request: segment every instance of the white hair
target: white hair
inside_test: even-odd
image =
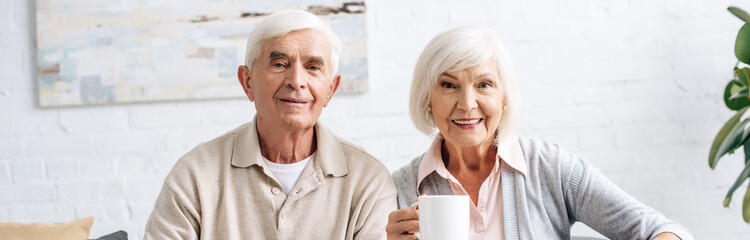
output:
[[[412,120],[417,129],[430,136],[434,136],[436,127],[431,110],[429,106],[431,89],[436,83],[440,75],[447,72],[459,71],[469,67],[477,66],[486,62],[494,62],[499,70],[501,81],[505,90],[505,104],[507,108],[503,112],[496,135],[495,142],[499,143],[503,138],[514,131],[520,112],[520,101],[514,69],[509,54],[495,32],[489,28],[464,26],[450,29],[435,36],[424,49],[415,67],[410,95],[409,108]]]
[[[252,73],[252,66],[262,49],[262,45],[265,40],[285,35],[296,30],[311,29],[320,31],[325,35],[331,45],[330,59],[334,78],[338,72],[339,57],[341,49],[341,43],[338,37],[327,23],[315,15],[301,10],[285,10],[270,15],[256,26],[250,34],[247,44],[245,59],[245,64]]]

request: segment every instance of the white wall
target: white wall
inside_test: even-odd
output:
[[[336,96],[321,118],[322,122],[339,134],[366,148],[390,169],[395,170],[426,149],[430,140],[412,127],[407,111],[408,89],[413,67],[421,50],[434,35],[450,26],[465,24],[485,24],[499,30],[514,57],[520,79],[524,111],[520,134],[555,142],[592,162],[621,187],[642,201],[690,228],[698,239],[739,239],[750,235],[750,227],[742,221],[740,211],[743,188],[736,194],[730,210],[721,206],[724,194],[741,170],[741,159],[737,156],[722,160],[716,170],[709,170],[706,157],[715,133],[732,113],[723,106],[721,95],[734,67],[733,42],[741,23],[724,9],[731,4],[750,9],[750,4],[740,1],[668,1],[664,0],[596,1],[577,0],[559,1],[425,1],[367,1],[368,8],[371,86],[369,93],[353,96]],[[139,239],[165,174],[179,157],[197,144],[208,140],[249,120],[255,111],[246,99],[120,105],[45,109],[37,107],[36,86],[35,12],[33,1],[0,0],[0,221],[49,222],[70,220],[86,216],[96,216],[91,238],[121,229],[128,231],[132,239]],[[576,229],[577,233],[586,234],[586,229]]]

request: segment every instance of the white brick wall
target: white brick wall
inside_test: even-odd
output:
[[[720,97],[734,65],[733,42],[741,23],[725,10],[730,4],[750,9],[750,4],[740,1],[661,0],[597,1],[498,1],[484,0],[462,1],[408,1],[380,0],[367,2],[370,57],[370,92],[361,95],[337,96],[321,117],[321,121],[340,135],[364,147],[382,161],[389,169],[394,170],[425,150],[431,141],[412,127],[407,108],[409,84],[414,64],[420,52],[432,36],[451,26],[463,24],[485,24],[498,29],[513,55],[520,80],[524,111],[520,134],[555,142],[592,162],[621,187],[642,201],[690,228],[698,239],[742,239],[750,235],[750,227],[740,219],[741,193],[736,194],[730,210],[721,206],[724,194],[739,172],[742,159],[737,156],[723,159],[715,172],[708,169],[706,156],[714,135],[731,113],[723,105]],[[132,239],[139,239],[164,177],[177,159],[197,144],[211,139],[249,120],[255,114],[252,105],[245,99],[158,103],[46,109],[37,107],[36,92],[35,7],[32,1],[0,1],[0,187],[0,221],[48,222],[65,221],[87,216],[96,216],[91,238],[121,229],[128,231]],[[588,235],[590,230],[576,226],[575,234]]]

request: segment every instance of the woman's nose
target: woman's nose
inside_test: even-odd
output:
[[[476,95],[473,90],[464,90],[462,94],[460,96],[457,105],[458,108],[467,112],[477,107],[478,106],[477,102]]]

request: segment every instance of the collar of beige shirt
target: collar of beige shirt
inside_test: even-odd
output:
[[[509,134],[500,140],[497,146],[498,149],[497,154],[503,163],[525,175],[527,171],[526,161],[519,143],[517,135],[513,134]],[[441,145],[443,138],[441,134],[438,134],[434,140],[429,150],[425,153],[419,166],[417,179],[419,184],[416,189],[418,189],[425,177],[426,177],[433,172],[436,172],[444,178],[446,174],[447,170],[442,160],[441,151]],[[498,168],[497,164],[494,168]]]
[[[335,135],[319,123],[316,123],[315,128],[318,145],[315,158],[316,166],[320,169],[324,176],[331,175],[335,177],[345,176],[348,172],[344,152],[337,140]],[[249,127],[242,131],[238,132],[234,146],[231,161],[232,166],[244,168],[254,165],[265,166],[260,149],[257,128],[256,119],[254,118]]]

